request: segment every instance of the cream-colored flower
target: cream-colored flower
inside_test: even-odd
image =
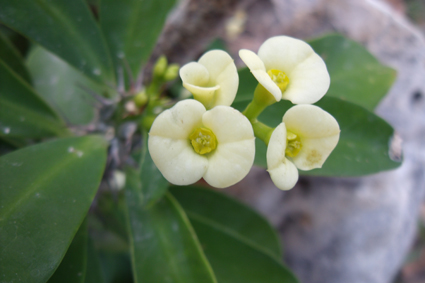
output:
[[[178,185],[188,185],[194,183],[202,178],[210,185],[219,188],[228,187],[238,182],[247,175],[253,163],[255,154],[255,140],[251,124],[246,117],[236,110],[227,106],[218,106],[208,111],[199,101],[188,99],[179,102],[172,108],[161,113],[154,122],[150,130],[148,143],[149,151],[154,162],[165,178],[171,183]]]
[[[257,54],[249,50],[243,49],[239,51],[240,57],[248,67],[261,85],[271,93],[275,98],[279,102],[282,98],[290,101],[295,104],[311,104],[316,102],[325,95],[330,85],[330,78],[325,64],[321,57],[315,53],[313,49],[305,42],[297,39],[285,36],[276,36],[265,41],[261,46]]]
[[[273,132],[270,139],[267,151],[267,165],[271,178],[277,187],[283,190],[288,190],[295,186],[298,179],[298,173],[297,168],[303,170],[310,170],[316,168],[321,168],[323,164],[338,143],[340,133],[340,129],[338,123],[335,118],[325,111],[318,107],[313,105],[296,105],[288,110],[283,117],[282,122]]]
[[[239,81],[237,70],[232,58],[231,58],[229,54],[221,50],[213,50],[206,53],[200,58],[198,62],[191,62],[183,66],[180,70],[180,76],[183,82],[183,86],[193,94],[194,98],[204,104],[207,109],[211,109],[215,106],[220,105],[230,106],[233,102],[237,92]]]

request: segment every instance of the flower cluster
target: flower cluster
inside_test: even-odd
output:
[[[184,87],[192,93],[194,98],[181,101],[170,109],[163,112],[153,122],[149,135],[149,151],[155,164],[168,181],[177,185],[189,185],[203,178],[208,184],[218,188],[223,188],[237,183],[247,175],[254,162],[255,152],[255,137],[259,138],[267,144],[267,165],[271,178],[277,187],[284,190],[294,187],[298,179],[298,170],[309,170],[321,167],[338,143],[340,131],[338,123],[330,114],[313,104],[325,95],[330,85],[330,79],[325,63],[308,44],[300,40],[284,36],[269,38],[260,48],[258,54],[244,49],[238,53],[259,83],[254,93],[254,98],[243,113],[230,107],[236,95],[239,83],[238,73],[232,58],[224,51],[217,50],[209,51],[196,62],[188,63],[179,70]],[[282,119],[282,123],[275,128],[270,128],[257,120],[258,115],[270,105],[282,99],[290,100],[295,105],[286,112]]]

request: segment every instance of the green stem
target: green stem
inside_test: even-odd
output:
[[[276,102],[276,100],[272,94],[268,91],[260,84],[258,84],[254,92],[254,96],[253,100],[249,103],[247,107],[243,112],[244,115],[251,121],[252,121],[256,120],[259,115],[263,112],[265,108],[271,105]]]
[[[274,130],[274,128],[272,128],[262,123],[257,120],[251,122],[254,132],[255,136],[260,139],[267,145],[268,145],[270,138]]]

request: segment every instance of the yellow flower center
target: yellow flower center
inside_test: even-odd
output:
[[[283,93],[286,89],[289,83],[289,79],[285,72],[279,70],[273,69],[272,69],[267,72],[267,73],[270,77],[276,84],[282,92]]]
[[[299,136],[289,131],[287,131],[287,145],[285,151],[285,155],[290,157],[294,157],[297,156],[301,149],[302,148],[302,144]]]
[[[214,150],[217,146],[217,141],[216,137],[212,131],[206,128],[202,127],[201,127],[197,129],[189,136],[189,138],[194,149],[198,154],[205,154],[209,153]]]

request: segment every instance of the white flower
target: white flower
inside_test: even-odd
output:
[[[271,93],[275,98],[279,102],[282,98],[290,101],[295,104],[311,104],[316,102],[325,95],[330,85],[330,78],[324,61],[314,51],[308,44],[300,40],[285,36],[276,36],[265,41],[261,46],[257,54],[249,50],[243,49],[239,51],[240,57],[248,67],[261,85]]]
[[[267,154],[267,166],[272,180],[279,189],[286,190],[290,189],[296,185],[298,178],[298,173],[297,168],[303,170],[310,170],[316,168],[321,168],[327,158],[336,146],[339,140],[340,130],[339,126],[335,118],[325,111],[318,107],[313,105],[296,105],[288,110],[283,117],[282,122],[273,132],[268,145]]]
[[[154,122],[150,130],[148,143],[149,151],[154,162],[165,178],[170,182],[177,185],[188,185],[194,183],[202,178],[210,185],[219,188],[228,187],[238,182],[247,175],[253,163],[255,154],[255,142],[252,127],[248,119],[235,109],[227,106],[218,106],[208,111],[199,101],[188,99],[179,102],[172,108],[161,113]]]
[[[183,86],[193,94],[194,98],[204,104],[207,109],[211,109],[215,106],[220,105],[230,106],[232,104],[237,92],[239,81],[237,70],[232,58],[225,52],[221,50],[213,50],[206,53],[200,58],[198,62],[191,62],[183,66],[180,70],[180,76],[183,82]]]

